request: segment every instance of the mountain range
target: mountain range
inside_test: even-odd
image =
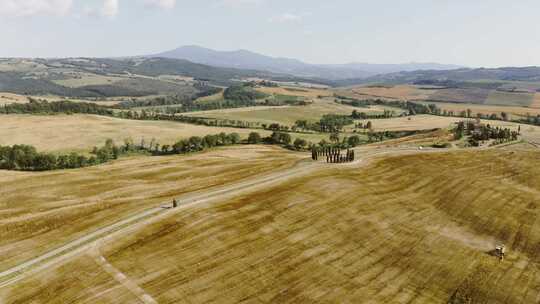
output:
[[[219,51],[197,46],[185,46],[172,50],[145,57],[156,57],[187,60],[196,63],[213,66],[230,68],[265,71],[282,74],[286,74],[298,77],[308,77],[332,80],[355,79],[365,78],[381,74],[423,70],[450,70],[462,68],[461,66],[433,63],[382,64],[359,63],[339,64],[309,64],[297,59],[272,57],[245,50],[227,51]]]

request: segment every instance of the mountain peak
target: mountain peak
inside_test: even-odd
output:
[[[157,54],[152,57],[160,57],[187,60],[193,62],[212,66],[256,70],[267,71],[275,73],[287,74],[300,77],[307,77],[338,80],[336,79],[363,78],[380,74],[418,70],[436,70],[455,69],[459,66],[446,65],[431,63],[385,64],[354,63],[346,64],[325,65],[309,64],[297,59],[287,58],[278,58],[264,55],[244,49],[240,49],[231,51],[219,51],[196,45],[182,46],[173,50]]]

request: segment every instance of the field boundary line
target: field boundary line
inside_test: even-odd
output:
[[[99,242],[94,243],[92,252],[90,254],[94,259],[97,264],[105,271],[115,280],[126,288],[144,304],[157,304],[158,302],[136,283],[133,281],[126,275],[109,263],[105,257],[100,253],[99,248]]]

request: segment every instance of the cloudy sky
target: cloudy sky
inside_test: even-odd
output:
[[[434,62],[458,64],[476,67],[540,65],[540,23],[538,19],[540,0],[337,0],[330,1],[314,0],[0,0],[0,57],[65,57],[86,56],[99,57],[149,54],[171,49],[183,45],[198,45],[221,50],[246,49],[273,56],[292,57],[315,63],[369,62],[374,63]]]

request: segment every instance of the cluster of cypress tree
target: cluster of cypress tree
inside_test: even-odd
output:
[[[312,160],[316,161],[322,156],[326,156],[327,163],[342,163],[351,162],[355,160],[355,151],[347,148],[345,155],[342,155],[341,149],[334,147],[327,147],[320,149],[314,147],[312,150]]]

